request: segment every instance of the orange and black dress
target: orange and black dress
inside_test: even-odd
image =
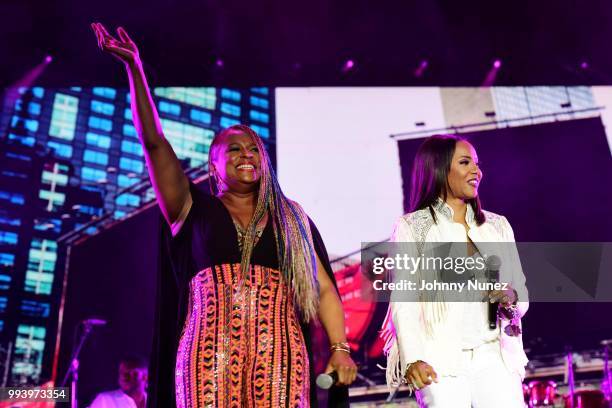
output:
[[[185,408],[202,407],[315,407],[316,399],[311,386],[313,375],[307,326],[302,323],[290,290],[279,268],[275,239],[270,216],[254,247],[248,279],[239,284],[241,252],[236,228],[229,212],[219,199],[201,192],[192,184],[191,189],[193,204],[179,232],[173,237],[167,237],[169,259],[162,259],[161,278],[159,288],[158,334],[155,349],[152,384],[155,388],[152,406]],[[318,233],[311,223],[319,258],[330,267]],[[171,367],[172,379],[168,372]],[[174,394],[169,398],[165,393]]]

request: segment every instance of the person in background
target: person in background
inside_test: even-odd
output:
[[[120,360],[118,372],[118,382],[119,388],[115,390],[99,393],[88,408],[143,408],[146,406],[147,396],[146,388],[148,380],[148,362],[143,358],[139,356],[126,356]]]

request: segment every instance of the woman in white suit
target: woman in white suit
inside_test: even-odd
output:
[[[412,188],[410,196],[410,212],[399,219],[395,226],[393,242],[412,243],[407,247],[424,248],[435,243],[466,243],[467,256],[479,255],[484,258],[493,253],[501,259],[500,281],[508,284],[505,290],[495,290],[485,293],[486,301],[499,303],[499,323],[496,329],[489,329],[488,302],[445,302],[439,298],[434,301],[401,301],[393,294],[382,334],[386,341],[385,350],[387,357],[387,381],[390,386],[406,383],[415,390],[422,405],[432,408],[483,408],[523,407],[522,384],[527,358],[523,350],[519,321],[528,309],[527,291],[516,248],[512,228],[505,217],[482,210],[477,188],[483,178],[475,148],[465,140],[449,135],[435,135],[425,140],[417,152],[412,173]]]

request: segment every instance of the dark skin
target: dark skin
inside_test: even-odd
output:
[[[179,218],[180,214],[189,209],[192,202],[188,181],[171,146],[163,134],[160,120],[145,77],[137,46],[122,27],[117,29],[117,37],[111,36],[101,23],[92,23],[92,28],[97,37],[99,48],[118,59],[125,67],[130,85],[131,105],[134,124],[143,147],[150,178],[156,193],[157,202],[166,221],[171,225]],[[253,216],[257,200],[257,191],[261,175],[260,168],[260,158],[254,142],[249,136],[242,133],[233,133],[218,141],[214,150],[211,168],[211,173],[221,181],[221,189],[218,196],[235,220],[244,228],[249,224]],[[346,342],[344,315],[341,300],[317,256],[317,277],[320,287],[320,303],[318,315],[331,343]],[[334,351],[328,361],[326,372],[337,371],[340,385],[349,385],[356,379],[357,367],[348,353],[341,351]]]
[[[144,408],[146,405],[146,387],[148,378],[147,369],[145,368],[132,367],[124,362],[121,362],[119,367],[118,378],[118,382],[121,390],[133,399],[138,408]]]
[[[244,229],[249,224],[253,216],[257,200],[258,185],[261,175],[261,165],[259,152],[256,145],[249,135],[239,132],[235,132],[225,136],[218,140],[212,154],[211,172],[214,178],[219,181],[220,192],[217,194],[232,216]],[[341,301],[318,256],[317,257],[317,276],[320,287],[320,293],[319,318],[325,329],[331,343],[346,342],[344,315]],[[349,385],[356,379],[357,367],[348,353],[341,351],[334,351],[331,356],[326,367],[326,372],[337,371],[340,385]]]
[[[261,175],[260,168],[261,164],[257,146],[250,137],[242,133],[232,133],[217,141],[212,153],[211,173],[221,191],[217,195],[234,218],[245,230],[253,216],[257,201],[256,193]]]
[[[447,180],[447,198],[446,202],[453,210],[453,221],[464,226],[468,244],[467,252],[470,256],[477,250],[467,234],[470,228],[465,219],[467,211],[467,200],[475,198],[478,194],[478,187],[482,179],[483,174],[480,168],[477,154],[473,146],[465,141],[458,141],[453,156]],[[406,379],[420,390],[434,382],[438,382],[438,376],[433,367],[423,361],[419,360],[411,364],[406,373]],[[490,303],[499,302],[502,307],[509,306],[516,301],[516,292],[508,285],[505,291],[492,291],[488,294]]]
[[[466,236],[469,229],[465,217],[467,210],[467,200],[474,198],[478,195],[478,187],[482,179],[483,175],[475,148],[468,141],[459,141],[456,146],[448,176],[447,203],[453,209],[454,215],[454,221],[463,225],[466,230]],[[505,291],[498,290],[489,292],[489,301],[492,303],[499,302],[503,306],[507,307],[516,301],[516,292],[508,285]],[[475,248],[468,236],[467,238],[471,248],[468,248],[468,254],[473,255]]]

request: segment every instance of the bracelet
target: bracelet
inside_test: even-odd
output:
[[[404,384],[411,385],[411,382],[408,381],[406,377],[410,368],[416,361],[415,362],[409,363],[408,363],[404,372],[404,374],[402,377],[402,383]]]
[[[406,366],[405,373],[407,373],[411,366],[421,361],[422,360],[416,360],[412,362],[407,364]]]
[[[338,351],[342,351],[350,354],[351,350],[348,342],[336,342],[338,343],[334,343],[330,346],[330,350],[331,352]]]
[[[400,383],[408,386],[411,395],[414,390],[418,389],[413,383],[406,378],[407,373],[411,366],[420,361],[421,360],[417,360],[407,364],[403,375]]]

